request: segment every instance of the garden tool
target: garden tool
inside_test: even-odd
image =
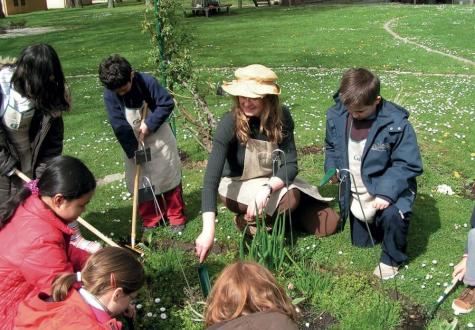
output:
[[[157,196],[155,189],[155,188],[152,184],[150,179],[146,176],[143,177],[144,181],[143,186],[139,191],[139,201],[143,202],[146,201],[153,200],[155,208],[156,214],[160,214],[164,226],[166,226],[164,215],[160,207],[160,205],[158,201],[156,196]],[[163,194],[160,194],[161,198],[166,209],[166,202]]]
[[[136,165],[138,165],[142,164],[151,160],[151,153],[150,148],[146,148],[143,139],[144,138],[139,136],[139,143],[138,150],[135,151],[135,161]],[[147,115],[148,111],[148,106],[146,102],[143,102],[143,104],[139,111],[140,111],[142,121],[140,122],[143,123]]]
[[[119,245],[106,236],[93,226],[90,224],[85,220],[80,217],[77,218],[78,223],[79,223],[85,227],[99,238],[109,245],[115,247],[119,247]],[[15,169],[15,175],[16,175],[21,179],[26,182],[30,182],[31,180],[30,178],[23,173],[17,169]]]
[[[458,285],[459,281],[459,279],[458,278],[454,278],[452,282],[444,291],[438,298],[435,305],[434,306],[431,310],[428,315],[429,320],[433,318],[437,310],[440,306],[445,300],[454,288]]]
[[[135,241],[136,239],[136,228],[138,208],[139,192],[139,181],[141,169],[141,164],[144,162],[140,162],[136,160],[136,168],[134,180],[133,193],[132,217],[131,234],[131,244],[130,248],[135,251],[142,254],[145,252],[141,249],[136,247]],[[138,154],[139,158],[147,159],[146,155],[147,153],[144,149],[143,137],[140,133],[139,138],[139,149],[141,145],[143,150],[141,150],[136,151],[136,158]],[[147,104],[145,101],[140,110],[141,112],[141,122],[143,123],[147,115],[148,109]],[[141,151],[144,153],[139,153],[137,151]]]
[[[337,173],[336,168],[329,168],[322,179],[321,180],[319,184],[320,188],[321,187],[329,182],[336,173]]]
[[[198,272],[200,284],[204,297],[207,298],[211,289],[211,285],[209,275],[207,268],[205,264],[200,264],[198,268]]]

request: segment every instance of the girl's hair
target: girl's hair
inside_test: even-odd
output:
[[[264,104],[264,109],[260,116],[260,126],[259,131],[267,136],[270,142],[279,144],[283,138],[282,132],[283,124],[282,122],[283,114],[282,108],[280,104],[278,95],[268,94],[263,98]],[[240,109],[239,104],[239,97],[234,97],[234,103],[233,112],[236,124],[236,135],[241,143],[245,145],[250,137],[250,129],[248,119]]]
[[[123,248],[117,247],[105,247],[91,256],[86,263],[81,273],[83,287],[94,296],[98,297],[103,295],[112,289],[121,288],[126,295],[136,292],[143,286],[145,279],[143,267],[134,255]],[[54,301],[61,301],[65,300],[72,286],[77,280],[76,274],[72,273],[58,275],[52,285],[52,296]]]
[[[275,311],[283,313],[295,321],[297,319],[295,310],[289,298],[286,294],[283,288],[279,286],[271,272],[264,267],[254,262],[244,261],[238,261],[226,267],[222,272],[214,285],[207,302],[207,307],[205,317],[208,326],[221,322],[234,319],[241,316],[257,312],[270,311]]]
[[[56,52],[50,45],[44,44],[36,44],[29,46],[23,50],[15,64],[15,70],[13,75],[11,81],[15,90],[23,96],[28,98],[34,101],[36,107],[42,111],[67,111],[70,107],[69,96],[66,90],[65,79],[59,58]]]
[[[78,159],[70,156],[57,156],[46,162],[44,172],[40,177],[37,186],[39,190],[39,195],[44,196],[52,197],[58,194],[62,195],[66,200],[74,200],[94,190],[96,186],[96,182],[94,176],[84,163]],[[4,203],[0,207],[0,230],[10,220],[18,206],[26,200],[31,194],[30,188],[22,187],[17,194],[12,196]]]

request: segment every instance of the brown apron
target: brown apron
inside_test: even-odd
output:
[[[270,142],[253,139],[249,139],[246,145],[243,173],[240,177],[223,177],[220,182],[218,191],[221,196],[238,202],[247,205],[253,204],[255,197],[255,193],[263,184],[268,183],[269,179],[272,175],[272,151],[279,147],[275,144]],[[321,196],[316,187],[296,177],[291,185],[287,189],[297,189],[310,197],[319,201],[329,202],[333,198],[326,198]],[[278,206],[280,201],[287,191],[286,186],[278,191],[273,192],[270,197],[266,207],[266,213],[270,216],[274,214]]]

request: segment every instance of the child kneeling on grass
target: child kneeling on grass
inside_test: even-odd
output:
[[[84,211],[95,190],[96,182],[93,175],[85,165],[78,159],[66,156],[59,156],[47,161],[45,169],[39,180],[34,180],[29,183],[0,207],[0,323],[3,329],[13,329],[13,322],[19,304],[26,298],[35,294],[40,290],[48,289],[57,274],[81,269],[88,257],[88,253],[70,244],[70,240],[73,230],[67,225],[76,220]]]
[[[289,298],[268,269],[254,262],[238,261],[226,267],[219,276],[208,298],[205,316],[208,330],[237,330],[262,329],[285,330],[296,330],[296,312]]]
[[[123,313],[126,317],[135,317],[135,306],[131,303],[136,298],[138,290],[144,285],[144,274],[143,267],[133,254],[123,248],[113,247],[106,247],[91,256],[81,273],[68,273],[58,276],[53,283],[51,296],[42,293],[24,302],[20,305],[18,314],[15,320],[15,329],[73,330],[78,329],[121,329],[121,323],[113,318]]]
[[[468,286],[464,289],[459,297],[453,301],[452,306],[454,312],[462,314],[471,312],[475,306],[475,208],[474,206],[471,219],[471,229],[468,234],[467,245],[465,252],[461,261],[454,267],[453,278],[465,282],[463,283]]]
[[[166,121],[174,107],[174,100],[167,90],[159,84],[155,78],[148,74],[134,71],[128,61],[120,55],[113,55],[103,60],[99,67],[99,78],[104,87],[104,100],[110,124],[125,153],[125,159],[126,180],[129,191],[133,192],[134,178],[136,172],[135,157],[135,151],[139,149],[139,141],[143,142],[144,149],[150,149],[150,159],[141,165],[141,177],[139,183],[139,187],[153,186],[155,195],[161,210],[169,221],[172,231],[178,233],[184,229],[186,221],[184,213],[184,202],[182,196],[181,171],[181,165],[175,137],[169,125]],[[162,219],[162,213],[157,210],[153,200],[139,200],[138,209],[143,221],[144,231],[156,227]],[[140,110],[145,101],[148,106],[149,114],[142,114]]]

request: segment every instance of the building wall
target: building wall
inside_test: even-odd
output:
[[[65,8],[66,6],[67,1],[65,0],[47,0],[47,7],[48,9],[52,9]],[[84,5],[88,5],[92,4],[92,0],[82,0],[82,4]]]
[[[46,0],[0,0],[2,4],[3,11],[6,16],[22,13],[24,13],[41,10],[46,10],[47,8]]]

